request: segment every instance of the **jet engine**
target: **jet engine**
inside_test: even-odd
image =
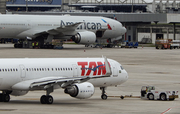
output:
[[[88,31],[82,31],[84,32],[80,32],[73,36],[72,39],[75,43],[80,44],[91,44],[95,43],[96,39],[96,37],[95,33]]]
[[[11,95],[16,96],[20,96],[24,95],[28,93],[28,91],[23,91],[17,90],[13,90],[11,94]]]
[[[65,93],[71,95],[69,96],[73,97],[80,99],[84,99],[89,98],[94,94],[94,87],[91,83],[87,82],[85,82],[80,84],[76,84],[73,86],[67,87],[64,91]]]

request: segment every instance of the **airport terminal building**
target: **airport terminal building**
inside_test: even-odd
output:
[[[32,11],[46,11],[57,8],[61,8],[61,0],[6,0],[7,2],[6,1],[7,10],[10,11],[27,11],[25,10]]]
[[[180,12],[180,2],[175,0],[152,0],[151,2],[143,0],[86,0],[26,0],[3,0],[6,1],[6,6],[7,12],[11,12],[14,14],[27,14],[25,13],[34,14],[40,14],[59,15],[66,14],[75,15],[98,16],[103,16],[111,18],[115,18],[119,21],[123,23],[123,24],[127,29],[127,33],[123,37],[124,40],[135,41],[140,41],[144,38],[151,39],[151,42],[154,43],[156,39],[162,38],[163,39],[176,39],[180,40],[180,26],[176,24],[180,21],[176,19],[178,19]]]

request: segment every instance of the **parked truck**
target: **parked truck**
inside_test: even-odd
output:
[[[169,39],[165,40],[163,39],[159,39],[161,40],[157,40],[156,39],[155,44],[156,49],[175,49],[175,48],[179,49],[180,47],[180,40],[175,40]]]
[[[155,90],[155,87],[153,86],[142,86],[141,91],[141,99],[157,100],[163,100],[161,101],[170,100],[175,100],[173,99],[178,98],[178,91],[159,91]]]

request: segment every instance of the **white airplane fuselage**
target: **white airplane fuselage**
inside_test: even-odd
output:
[[[104,67],[99,67],[97,66],[104,64],[104,60],[101,58],[40,58],[31,58],[33,59],[28,58],[25,58],[21,59],[0,59],[0,89],[1,91],[8,90],[12,91],[14,85],[20,82],[38,79],[47,78],[51,79],[52,78],[56,77],[65,78],[69,78],[83,76],[81,77],[88,76],[99,76],[104,75],[106,71],[105,71]],[[109,77],[93,79],[91,79],[88,81],[94,85],[94,87],[105,87],[110,86],[119,85],[126,81],[128,79],[128,75],[125,69],[122,68],[121,64],[118,63],[118,62],[111,59],[108,59],[109,64],[112,71],[112,75]],[[23,90],[29,91],[28,88],[24,89],[20,87],[19,89],[16,88],[16,90]],[[92,69],[96,67],[98,67],[99,68],[95,69]]]
[[[29,37],[33,39],[42,34],[45,33],[52,35],[54,39],[70,39],[71,37],[79,32],[86,31],[92,31],[95,35],[97,31],[100,30],[104,31],[103,35],[100,37],[97,36],[96,38],[108,39],[109,38],[116,38],[123,35],[126,31],[125,27],[123,27],[121,23],[115,20],[103,17],[79,16],[70,16],[66,15],[62,16],[57,16],[37,15],[0,15],[0,37],[3,38],[10,38],[27,39],[27,37]],[[80,23],[81,22],[74,30],[71,30],[72,27],[67,27],[76,23]],[[61,29],[56,29],[59,28]]]

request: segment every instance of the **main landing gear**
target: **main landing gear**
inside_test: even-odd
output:
[[[105,91],[106,87],[100,87],[100,90],[102,90],[102,93],[101,98],[104,100],[106,100],[108,96],[107,96]]]
[[[53,97],[50,95],[49,94],[54,91],[53,86],[47,89],[46,90],[46,95],[42,95],[40,99],[41,104],[52,104],[53,102]]]
[[[2,93],[0,93],[0,102],[9,102],[10,100],[10,95],[8,93],[4,92]]]
[[[41,104],[52,104],[53,102],[53,97],[50,95],[42,95],[40,100]]]

